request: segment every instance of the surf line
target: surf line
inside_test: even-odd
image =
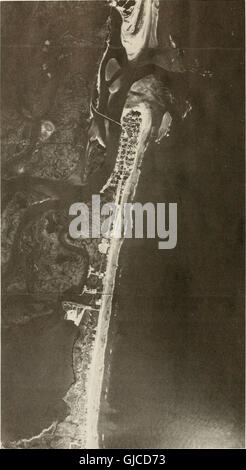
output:
[[[85,448],[94,449],[100,448],[100,437],[98,431],[98,425],[100,406],[105,364],[105,355],[107,344],[108,333],[111,314],[112,304],[118,261],[123,239],[114,238],[110,240],[107,255],[107,261],[106,270],[103,282],[103,290],[95,341],[93,348],[91,362],[89,367],[88,378],[86,417]],[[125,181],[121,179],[118,183],[115,196],[115,203],[121,206],[130,199],[134,197],[140,174],[140,168],[144,153],[147,147],[152,127],[152,118],[150,109],[141,103],[131,108],[124,108],[121,121],[122,123],[122,134],[127,133],[129,125],[129,119],[133,112],[140,116],[140,125],[135,147],[133,150],[134,156],[134,164],[131,169],[129,176]],[[123,148],[120,141],[119,151],[116,162],[122,158]],[[107,183],[103,189],[107,190]]]

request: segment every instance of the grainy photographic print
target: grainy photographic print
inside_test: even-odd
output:
[[[1,1],[1,270],[1,441],[3,449],[67,449],[68,454],[73,449],[243,449],[245,445],[244,391],[244,2],[240,0],[82,0],[78,1]],[[81,453],[80,464],[102,464],[110,467],[112,462],[85,453]],[[136,461],[126,457],[123,463],[130,465],[151,463],[140,455]],[[166,463],[163,454],[157,464]]]

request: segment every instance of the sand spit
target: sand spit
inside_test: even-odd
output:
[[[104,361],[107,344],[107,338],[111,314],[113,294],[120,250],[123,242],[123,239],[112,239],[108,253],[107,266],[104,282],[103,296],[93,351],[91,364],[89,369],[88,386],[87,394],[88,396],[86,426],[86,437],[85,448],[99,448],[98,421],[100,406],[100,402],[104,372]],[[151,129],[151,115],[149,109],[144,105],[140,105],[130,109],[125,107],[122,117],[122,125],[124,129],[124,118],[133,112],[139,113],[141,117],[141,123],[133,168],[129,177],[126,182],[124,187],[118,188],[117,194],[119,199],[118,203],[122,205],[131,199],[135,192],[139,177],[140,172],[139,168]],[[119,152],[121,155],[122,148]]]
[[[81,307],[85,309],[79,328],[79,334],[73,349],[73,365],[75,380],[63,400],[67,404],[69,411],[68,416],[61,423],[53,423],[49,429],[43,431],[40,435],[27,440],[11,443],[11,447],[24,448],[77,448],[84,449],[100,447],[101,437],[98,432],[98,424],[105,363],[105,356],[115,282],[119,256],[123,239],[113,238],[111,240],[101,239],[88,241],[88,251],[90,258],[90,266],[87,281],[81,296]],[[141,164],[155,124],[154,120],[159,113],[159,122],[163,113],[163,105],[157,101],[149,90],[150,96],[146,97],[145,88],[145,78],[143,87],[142,80],[133,86],[128,95],[122,115],[121,120],[122,129],[119,142],[118,151],[114,168],[107,182],[101,190],[101,197],[122,207],[125,203],[133,201],[140,175]],[[149,77],[150,88],[155,85],[155,77]],[[102,242],[107,245],[107,250],[101,250]],[[96,288],[92,289],[91,282],[96,283]]]

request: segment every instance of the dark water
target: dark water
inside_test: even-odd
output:
[[[214,9],[209,2],[187,2],[194,22],[191,30],[193,48],[197,50],[204,64],[214,71],[214,77],[207,82],[193,77],[189,82],[193,103],[193,113],[181,129],[173,129],[168,143],[150,148],[145,157],[143,169],[135,199],[140,202],[178,202],[178,244],[174,250],[157,250],[157,240],[128,240],[123,243],[107,352],[104,391],[108,388],[106,400],[103,393],[100,420],[101,446],[107,448],[195,448],[244,447],[244,338],[243,279],[243,168],[243,94],[242,75],[243,55],[241,39],[238,35],[243,7],[239,2],[213,2]],[[205,13],[207,24],[200,29]]]
[[[6,2],[1,6],[2,20],[2,109],[3,113],[2,172],[3,178],[16,177],[3,185],[3,205],[8,203],[16,191],[33,193],[38,189],[41,200],[55,196],[60,201],[48,200],[46,209],[65,207],[58,202],[73,198],[76,202],[92,192],[91,184],[86,195],[80,185],[76,187],[66,180],[74,170],[73,161],[79,150],[79,162],[75,172],[75,182],[81,183],[80,161],[83,168],[88,123],[90,95],[104,41],[104,29],[108,11],[103,2],[97,2],[96,11],[94,2]],[[3,442],[31,437],[38,434],[56,420],[63,420],[67,413],[66,405],[62,400],[74,379],[72,360],[73,345],[79,330],[70,322],[65,321],[60,299],[64,279],[71,274],[64,269],[59,288],[50,296],[50,286],[38,295],[32,309],[33,292],[28,291],[18,298],[19,286],[17,282],[17,293],[12,289],[13,295],[5,291],[8,287],[8,281],[13,281],[15,270],[24,259],[19,250],[19,236],[30,222],[41,218],[43,213],[41,202],[25,212],[12,248],[12,256],[8,271],[3,280],[2,290],[10,305],[1,313],[4,319],[8,316],[17,318],[19,324],[8,329],[2,328],[2,348],[1,407],[2,413],[1,432]],[[29,128],[39,131],[41,119],[51,120],[56,128],[54,139],[45,143],[48,160],[42,152],[35,164],[30,166],[38,136],[34,134],[34,140],[24,153],[21,160],[28,174],[16,175],[18,158],[13,158],[22,145],[22,141]],[[42,298],[40,316],[25,325],[20,324],[24,317],[35,318],[40,294]],[[54,175],[57,168],[55,154],[59,156],[58,166],[64,164],[65,173],[58,174],[59,180],[55,180]],[[48,170],[48,177],[36,178],[37,167]],[[44,64],[48,65],[51,77],[41,71]],[[41,250],[46,248],[47,260],[50,254],[49,246],[38,246]],[[13,145],[8,139],[12,134],[18,143]],[[21,281],[25,282],[26,272],[23,268]],[[94,179],[93,183],[100,187],[102,183]],[[83,275],[83,263],[77,277]],[[24,127],[25,133],[20,131],[19,125]],[[33,251],[38,248],[34,242]],[[43,46],[48,42],[48,49]],[[13,221],[9,220],[10,228]]]
[[[65,418],[68,409],[62,400],[74,379],[72,364],[72,347],[79,331],[72,322],[64,321],[52,316],[36,319],[23,326],[13,327],[4,332],[4,339],[2,345],[2,440],[6,441],[27,438],[37,435],[45,428],[51,425],[54,420]]]
[[[214,71],[212,80],[204,81],[193,76],[186,82],[179,81],[180,93],[186,88],[192,99],[193,113],[183,128],[174,128],[168,142],[159,147],[151,148],[146,155],[135,201],[178,202],[178,245],[174,251],[158,251],[156,240],[128,241],[123,244],[113,312],[107,356],[105,382],[104,387],[108,386],[107,400],[101,400],[100,433],[106,436],[101,445],[107,447],[233,447],[243,445],[244,417],[243,258],[242,254],[243,198],[243,109],[242,75],[243,59],[242,43],[243,1],[234,2],[162,1],[160,31],[166,40],[169,31],[191,59],[197,57],[202,67]],[[66,412],[62,399],[74,378],[71,361],[72,346],[78,332],[75,326],[56,317],[45,316],[26,325],[11,328],[3,334],[2,355],[2,433],[4,441],[32,436],[51,424],[54,419],[62,419]],[[86,69],[86,79],[94,78],[101,49],[94,41],[94,30],[98,30],[104,22],[108,11],[100,6],[96,14],[93,6],[83,2],[83,8],[72,1],[69,16],[65,12],[58,17],[50,2],[45,21],[37,28],[31,17],[26,20],[30,27],[22,31],[19,4],[14,15],[10,12],[4,26],[9,36],[2,53],[9,59],[4,61],[4,100],[15,104],[16,96],[25,98],[21,106],[37,107],[36,118],[50,117],[49,111],[57,81],[43,89],[39,74],[42,55],[26,45],[41,43],[48,38],[55,42],[66,30],[89,40],[76,48],[70,40],[73,52],[70,59],[66,59],[65,71],[57,72],[58,77]],[[25,84],[26,94],[19,90],[19,82]],[[31,88],[36,81],[40,85],[37,92]],[[59,56],[55,48],[51,60]],[[64,2],[56,2],[60,10]],[[100,180],[92,182],[97,186],[101,184]],[[5,6],[10,10],[10,1]]]

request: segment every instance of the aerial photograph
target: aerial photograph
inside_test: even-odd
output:
[[[124,0],[25,1],[1,1],[1,425],[1,449],[245,449],[244,194],[244,0]]]

